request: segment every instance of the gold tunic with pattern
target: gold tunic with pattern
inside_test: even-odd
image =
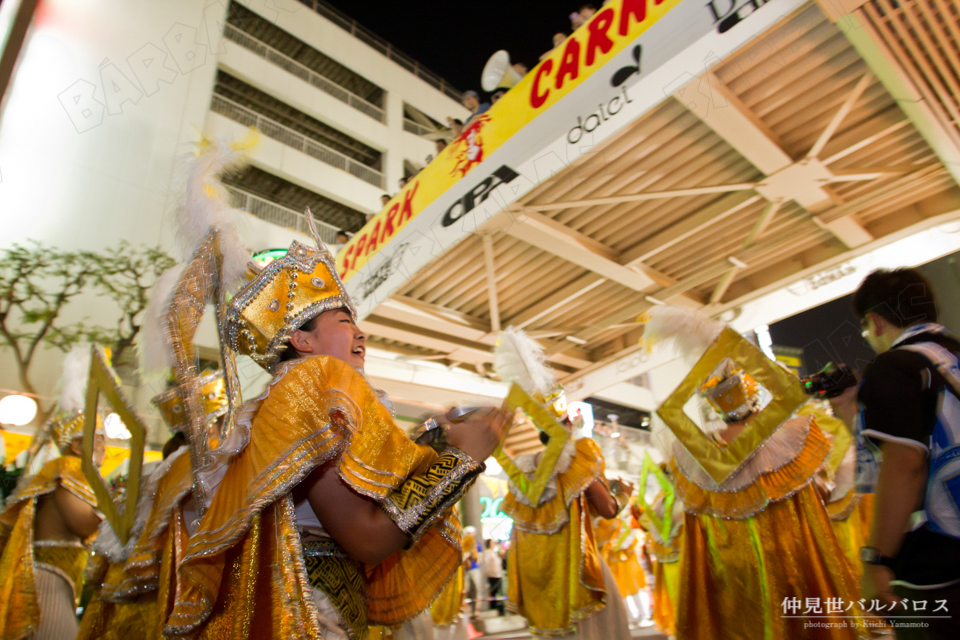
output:
[[[335,464],[339,477],[355,491],[382,504],[411,476],[423,473],[438,455],[431,449],[414,444],[398,426],[360,372],[335,357],[319,356],[282,365],[256,406],[246,446],[231,461],[211,503],[189,541],[177,574],[176,600],[165,629],[166,634],[208,638],[321,638],[320,626],[310,587],[319,584],[356,636],[366,636],[368,625],[399,625],[428,608],[454,574],[461,561],[459,522],[449,511],[412,548],[393,554],[377,566],[359,566],[332,541],[304,548],[296,524],[292,491],[310,472],[326,463]]]
[[[562,470],[562,461],[558,463],[554,491],[549,486],[537,507],[519,501],[512,490],[504,499],[502,510],[514,519],[511,545],[508,554],[508,609],[527,617],[532,633],[543,636],[562,636],[574,632],[576,622],[604,607],[606,594],[588,501],[585,492],[590,485],[603,477],[603,457],[595,441],[585,438],[576,441],[574,454],[568,468]]]
[[[34,574],[35,568],[40,565],[64,578],[74,591],[77,602],[82,588],[82,578],[89,554],[86,544],[55,541],[34,541],[34,523],[38,498],[52,494],[59,486],[64,488],[91,506],[96,507],[96,499],[82,472],[80,457],[64,456],[47,462],[39,472],[26,480],[8,499],[6,509],[0,517],[0,637],[4,640],[14,640],[28,636],[38,627],[40,614],[35,587]]]

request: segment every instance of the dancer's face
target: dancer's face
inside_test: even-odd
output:
[[[298,329],[291,335],[290,343],[302,356],[325,355],[333,356],[355,367],[363,368],[365,358],[365,335],[353,321],[351,315],[344,309],[337,309],[323,312],[317,317],[312,330],[308,331]]]

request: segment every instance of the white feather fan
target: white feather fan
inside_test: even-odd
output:
[[[76,345],[65,355],[63,363],[63,372],[60,383],[61,391],[58,410],[64,412],[82,411],[85,407],[87,383],[89,375],[91,356],[91,344],[83,342]]]
[[[657,305],[647,312],[642,343],[649,348],[658,343],[674,343],[684,358],[694,361],[699,359],[724,328],[723,324],[697,311],[666,305]]]
[[[531,395],[538,393],[544,396],[548,395],[558,386],[554,374],[545,364],[546,358],[541,346],[520,329],[509,327],[500,334],[495,350],[493,368],[504,382],[516,383],[526,392]]]
[[[244,275],[250,256],[236,230],[237,211],[229,205],[229,196],[220,179],[220,174],[229,169],[237,169],[246,159],[246,149],[233,149],[227,140],[217,139],[197,157],[190,156],[185,178],[184,197],[176,211],[177,241],[181,259],[188,262],[213,228],[220,229],[220,248],[223,254],[222,282],[229,289],[234,289],[245,281]]]
[[[149,302],[145,311],[139,343],[139,354],[142,373],[148,377],[159,374],[165,375],[175,364],[175,358],[168,344],[166,327],[167,323],[166,316],[169,310],[170,297],[183,271],[185,265],[179,264],[165,271],[157,280],[151,289]]]

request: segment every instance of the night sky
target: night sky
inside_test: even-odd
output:
[[[583,2],[546,3],[529,0],[513,1],[499,0],[465,3],[425,0],[403,3],[378,0],[325,0],[330,4],[449,82],[461,92],[471,88],[480,92],[480,77],[485,61],[498,50],[505,49],[510,53],[512,62],[522,62],[532,69],[539,60],[539,56],[552,47],[552,35],[559,31],[571,33],[569,17]]]

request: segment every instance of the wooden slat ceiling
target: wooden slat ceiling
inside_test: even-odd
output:
[[[694,307],[719,307],[860,246],[936,216],[960,211],[960,190],[943,165],[839,30],[828,21],[817,6],[811,3],[701,77],[722,108],[700,109],[687,98],[697,90],[675,94],[604,143],[596,155],[606,162],[570,166],[520,201],[530,218],[512,226],[499,217],[417,274],[396,292],[393,300],[457,315],[461,325],[450,324],[451,336],[464,324],[472,325],[471,345],[492,345],[495,326],[520,325],[541,340],[560,372],[574,373],[635,344],[640,331],[635,318],[657,300]],[[492,309],[484,243],[492,250],[497,314]],[[713,192],[628,199],[638,194],[717,187]],[[555,237],[559,233],[587,252],[571,253]],[[524,234],[519,227],[538,224],[552,233]],[[628,200],[602,204],[583,201],[627,196]],[[450,361],[462,361],[463,351],[451,351]]]

